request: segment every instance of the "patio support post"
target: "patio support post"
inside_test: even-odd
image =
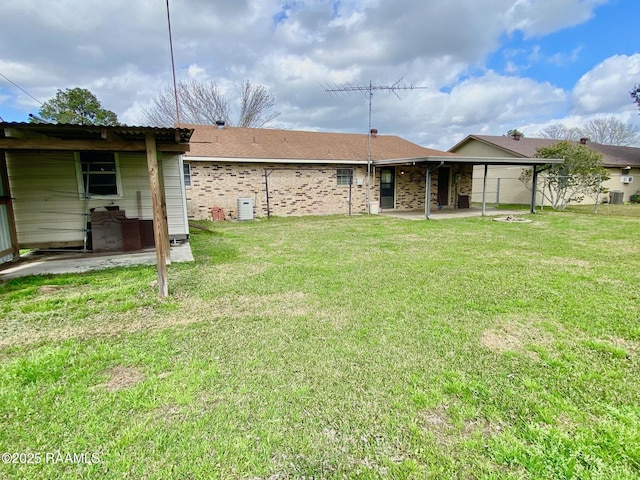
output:
[[[428,219],[430,218],[430,201],[431,187],[430,189],[431,181],[431,172],[427,165],[426,175],[425,194],[425,218]]]
[[[441,161],[439,165],[431,169],[427,166],[426,176],[425,195],[425,217],[430,220],[430,215],[431,207],[430,203],[431,193],[431,183],[432,173],[437,170],[444,165],[444,161]]]
[[[153,216],[154,236],[158,276],[158,282],[159,294],[162,298],[168,296],[167,264],[169,248],[168,227],[166,215],[166,207],[163,210],[163,202],[166,206],[166,199],[164,197],[164,191],[161,187],[160,171],[158,163],[158,155],[155,134],[146,132],[145,137],[147,162],[152,202]]]
[[[486,212],[486,196],[487,184],[488,168],[488,164],[485,164],[484,167],[483,189],[482,196],[482,216],[485,216]]]
[[[536,213],[535,204],[536,206],[537,186],[538,171],[536,165],[533,165],[532,180],[531,196],[530,213],[534,214]]]

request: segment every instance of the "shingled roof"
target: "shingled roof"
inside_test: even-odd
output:
[[[258,128],[229,127],[219,128],[215,126],[195,125],[181,125],[194,131],[190,143],[190,152],[188,156],[190,160],[205,160],[225,158],[263,161],[267,160],[292,161],[290,160],[319,161],[366,162],[368,155],[367,150],[368,135],[325,132],[301,131]],[[416,158],[422,158],[430,156],[457,156],[452,153],[444,152],[423,147],[396,136],[386,135],[377,135],[371,137],[371,157],[373,161],[378,160]]]
[[[533,157],[538,148],[550,146],[558,142],[558,140],[550,139],[522,137],[518,140],[508,136],[470,135],[449,150],[454,151],[470,141],[475,140],[501,149],[510,155],[517,157]],[[640,148],[635,147],[602,145],[598,143],[587,141],[586,146],[597,151],[603,155],[603,166],[611,168],[622,168],[627,166],[640,167]],[[581,142],[572,142],[578,144]]]

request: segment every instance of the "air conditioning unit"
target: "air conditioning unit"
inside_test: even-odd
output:
[[[633,181],[633,176],[628,175],[626,176],[622,176],[620,177],[621,183],[626,183],[624,184],[632,183]]]

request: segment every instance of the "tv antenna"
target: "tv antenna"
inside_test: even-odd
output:
[[[344,96],[348,96],[358,92],[365,92],[368,99],[368,130],[367,153],[367,187],[366,194],[367,212],[370,212],[370,193],[371,161],[372,104],[373,93],[380,90],[392,92],[398,99],[401,99],[397,91],[402,91],[420,89],[426,89],[429,87],[421,86],[417,86],[401,84],[403,77],[402,77],[392,85],[375,85],[370,81],[368,85],[360,85],[348,84],[344,85],[330,84],[321,85],[326,92],[334,96],[340,95]]]

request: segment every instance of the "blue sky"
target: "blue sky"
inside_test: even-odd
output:
[[[611,117],[640,126],[638,111],[627,93],[640,78],[640,33],[635,23],[638,0],[396,0],[392,2],[373,0],[170,0],[174,47],[178,80],[214,81],[235,104],[242,80],[264,85],[275,95],[280,116],[268,126],[275,128],[352,132],[367,132],[368,106],[365,95],[330,96],[322,85],[390,85],[402,78],[402,84],[429,87],[401,94],[400,100],[388,92],[377,91],[372,100],[372,124],[383,134],[397,134],[422,145],[446,150],[469,134],[503,134],[516,127],[532,137],[550,125],[562,123],[575,128],[593,119]],[[145,124],[144,109],[149,107],[154,97],[171,83],[165,3],[161,0],[90,2],[83,0],[57,0],[43,9],[41,0],[4,0],[0,20],[0,42],[11,47],[0,52],[0,72],[42,102],[53,97],[58,89],[80,87],[89,89],[126,124]],[[0,76],[0,116],[7,121],[26,121],[29,113],[37,113],[40,104]]]
[[[506,74],[516,74],[525,75],[539,81],[549,81],[562,88],[571,89],[582,75],[593,68],[605,58],[620,54],[633,55],[640,47],[640,31],[637,27],[637,17],[634,13],[640,6],[636,0],[619,0],[614,2],[597,7],[592,18],[585,22],[539,37],[527,38],[519,31],[509,35],[503,35],[501,41],[502,47],[491,54],[487,62],[487,67]],[[510,62],[517,67],[514,72],[510,67]]]

